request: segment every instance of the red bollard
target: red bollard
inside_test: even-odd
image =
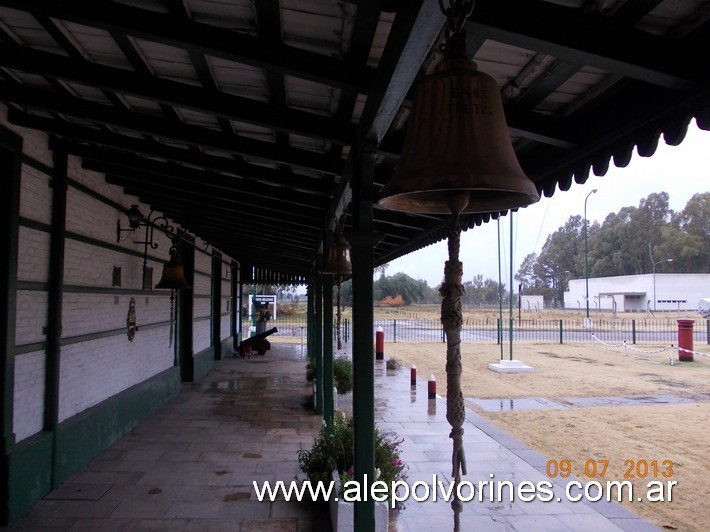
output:
[[[436,397],[436,380],[434,375],[430,375],[428,382],[428,399],[435,399]]]
[[[694,320],[690,319],[677,319],[678,327],[678,357],[680,361],[694,361],[692,350],[693,350],[693,328]]]
[[[416,375],[417,373],[415,364],[414,366],[413,364],[410,370],[410,385],[412,386],[416,386]]]
[[[376,360],[384,360],[384,332],[382,327],[378,327],[376,331],[376,344],[375,348],[376,356]]]

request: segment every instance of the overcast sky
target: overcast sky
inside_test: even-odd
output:
[[[530,253],[539,253],[548,235],[558,230],[573,215],[583,216],[585,198],[594,189],[598,190],[587,199],[587,217],[592,224],[595,220],[601,223],[610,212],[617,212],[624,206],[638,207],[640,201],[652,193],[667,192],[670,197],[670,209],[680,212],[695,193],[710,191],[710,133],[697,128],[693,119],[685,139],[679,146],[668,146],[661,137],[656,153],[650,158],[639,157],[635,152],[627,168],[616,168],[611,161],[607,174],[601,177],[592,174],[583,186],[573,182],[569,191],[557,190],[551,198],[542,197],[539,202],[513,214],[513,275],[517,271],[524,257]],[[465,281],[479,274],[498,281],[498,253],[497,222],[493,221],[462,233],[461,250]],[[438,286],[442,279],[444,262],[447,258],[446,242],[440,242],[391,262],[387,270],[387,276],[403,272],[416,279],[424,279],[432,287]],[[509,215],[500,219],[502,278],[508,288],[510,275],[510,240],[511,224]]]

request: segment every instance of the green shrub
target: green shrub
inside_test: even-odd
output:
[[[331,473],[333,469],[337,469],[341,477],[341,482],[344,486],[347,481],[353,479],[354,453],[354,441],[353,420],[340,413],[335,416],[332,431],[328,432],[324,425],[310,450],[302,449],[298,450],[298,461],[299,467],[306,475],[312,485],[320,481],[328,485],[331,479]],[[400,458],[400,446],[403,440],[394,432],[383,433],[375,426],[375,454],[376,480],[384,481],[389,490],[395,480],[406,480],[407,465]],[[404,506],[398,502],[395,511],[403,510]],[[392,494],[388,492],[388,498],[391,499]]]
[[[334,382],[338,392],[338,394],[344,394],[352,390],[352,363],[350,360],[342,358],[336,358],[333,363]]]
[[[333,377],[335,386],[339,394],[344,394],[352,390],[352,364],[350,360],[343,358],[336,358],[333,362]],[[309,383],[315,380],[316,374],[315,366],[310,360],[306,365],[306,378]]]

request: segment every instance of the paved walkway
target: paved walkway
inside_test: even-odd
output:
[[[184,385],[179,395],[35,506],[22,520],[4,530],[117,531],[121,530],[210,531],[330,531],[328,511],[321,505],[283,501],[257,502],[251,481],[289,481],[299,474],[295,455],[300,445],[309,448],[321,424],[320,418],[304,406],[310,390],[305,383],[305,353],[300,346],[272,343],[272,349],[263,357],[256,356],[248,360],[231,358],[218,362],[216,370],[198,383]],[[446,485],[450,472],[451,444],[443,399],[427,400],[427,383],[420,379],[414,391],[410,386],[409,370],[387,371],[380,361],[376,367],[376,421],[383,430],[394,430],[404,438],[403,457],[409,465],[409,485],[420,480],[431,485],[433,474]],[[615,503],[529,502],[472,502],[464,503],[460,529],[490,531],[657,530]],[[476,483],[480,480],[510,480],[516,485],[525,480],[535,483],[544,480],[546,460],[472,412],[467,412],[465,441],[469,481]],[[412,502],[390,527],[390,532],[453,529],[453,514],[448,502],[440,501]],[[347,409],[348,396],[340,402]]]
[[[376,421],[381,428],[394,430],[404,438],[403,455],[409,466],[408,484],[421,480],[430,484],[434,475],[447,486],[451,471],[451,441],[448,437],[450,427],[446,419],[446,403],[444,399],[428,400],[427,382],[419,378],[416,390],[411,390],[409,370],[387,371],[381,363],[376,368]],[[481,503],[477,495],[469,502],[464,503],[460,519],[460,531],[503,531],[649,531],[658,529],[616,503],[566,502],[564,485],[554,484],[554,500],[547,502],[522,502],[516,497],[516,502],[490,502],[487,490]],[[464,440],[468,474],[461,478],[477,485],[480,480],[511,481],[515,487],[525,480],[534,483],[551,480],[546,474],[547,459],[516,440],[479,415],[467,409]],[[454,530],[454,515],[449,503],[440,499],[436,502],[428,501],[424,503],[410,502],[397,521],[396,532],[417,532],[427,530]],[[565,481],[578,480],[571,477]]]

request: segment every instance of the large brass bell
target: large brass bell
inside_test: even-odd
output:
[[[407,133],[399,164],[390,180],[381,192],[379,204],[393,210],[424,213],[478,213],[493,212],[525,206],[539,200],[539,194],[533,182],[524,174],[514,152],[506,125],[502,102],[497,84],[493,78],[477,70],[475,62],[463,57],[449,57],[441,62],[433,73],[422,80],[416,90]]]
[[[340,277],[350,275],[352,272],[352,264],[350,258],[350,249],[344,241],[338,240],[329,247],[325,263],[325,266],[322,271],[323,273],[336,275]]]
[[[190,285],[185,281],[184,267],[177,255],[177,250],[175,246],[170,248],[170,258],[168,262],[164,264],[161,278],[154,288],[158,289],[191,289]]]

